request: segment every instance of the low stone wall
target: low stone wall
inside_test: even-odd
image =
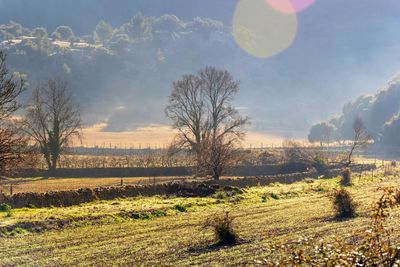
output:
[[[142,196],[167,195],[173,195],[187,197],[194,196],[198,196],[202,197],[214,194],[221,187],[199,183],[193,182],[195,183],[171,183],[141,186],[103,187],[92,189],[88,188],[84,188],[76,190],[62,191],[52,191],[44,193],[36,193],[30,192],[13,194],[11,197],[0,193],[0,203],[6,203],[15,208],[24,207],[31,205],[38,207],[61,206],[67,206],[76,205],[82,203],[91,202],[97,200],[109,200],[119,198]]]

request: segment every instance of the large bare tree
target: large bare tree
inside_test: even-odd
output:
[[[71,95],[68,91],[67,83],[63,81],[48,80],[47,82],[40,85],[33,91],[32,103],[29,107],[24,124],[24,129],[37,143],[50,171],[54,171],[57,167],[60,156],[66,146],[69,145],[73,138],[80,138],[82,122],[80,113],[73,101]]]
[[[176,144],[180,147],[190,148],[196,155],[197,170],[212,175],[214,179],[219,179],[228,166],[232,164],[234,158],[237,153],[234,153],[235,149],[240,143],[244,136],[244,127],[249,120],[241,116],[232,104],[234,97],[239,91],[239,82],[235,81],[229,72],[225,70],[219,70],[213,67],[207,67],[195,75],[184,75],[181,80],[174,82],[168,105],[166,109],[166,115],[175,122],[173,125],[179,132],[176,138]]]
[[[18,97],[24,90],[25,81],[20,76],[10,73],[6,65],[6,55],[0,50],[0,170],[1,174],[13,172],[24,165],[30,157],[30,151],[26,137],[15,122],[15,113],[21,106],[18,101]]]

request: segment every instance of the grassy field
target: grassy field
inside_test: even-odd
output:
[[[303,237],[330,239],[334,236],[343,237],[349,235],[356,229],[367,226],[370,222],[369,213],[373,202],[377,200],[381,193],[378,188],[384,186],[397,186],[400,179],[393,176],[363,176],[354,178],[354,185],[349,188],[359,205],[358,216],[354,219],[343,221],[333,220],[334,214],[328,194],[338,186],[338,179],[311,180],[288,185],[276,184],[265,187],[246,188],[243,194],[230,197],[219,195],[207,198],[192,198],[156,197],[112,200],[90,203],[64,208],[24,208],[0,213],[0,227],[10,227],[0,240],[0,266],[101,266],[136,265],[157,266],[161,265],[178,266],[201,265],[206,266],[231,265],[253,265],[255,261],[269,256],[271,245],[288,240],[296,240]],[[203,227],[204,221],[214,214],[220,214],[227,210],[234,218],[234,226],[240,238],[239,244],[231,247],[213,247],[214,239],[212,231]],[[391,221],[398,230],[400,212],[395,210]],[[17,227],[27,223],[32,226],[28,231]]]

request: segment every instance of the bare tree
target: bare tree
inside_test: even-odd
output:
[[[21,77],[17,77],[13,74],[10,74],[8,69],[6,66],[6,57],[4,53],[0,50],[0,120],[3,122],[8,119],[21,107],[17,100],[18,96],[24,91],[25,81]]]
[[[76,137],[80,138],[81,127],[82,123],[80,113],[74,104],[70,95],[67,90],[67,82],[50,80],[45,83],[38,86],[33,92],[32,103],[28,110],[24,124],[24,129],[37,143],[50,171],[54,171],[57,167],[60,156],[66,146],[71,142],[72,138]]]
[[[13,172],[24,165],[31,156],[28,156],[31,152],[28,145],[28,141],[16,124],[14,116],[16,111],[21,107],[17,100],[18,97],[24,90],[25,81],[17,75],[11,74],[6,66],[6,55],[0,50],[0,172],[3,174]]]
[[[354,138],[351,144],[349,152],[347,156],[347,160],[345,164],[347,168],[352,162],[352,159],[354,152],[358,149],[366,146],[372,139],[371,135],[368,132],[366,128],[362,119],[358,117],[356,117],[353,122]]]
[[[166,115],[175,122],[173,126],[180,132],[176,138],[176,144],[181,148],[185,147],[195,151],[198,171],[206,170],[206,173],[212,175],[214,179],[218,179],[235,156],[234,150],[240,143],[244,136],[243,128],[249,120],[240,116],[238,112],[232,105],[233,98],[239,92],[239,83],[233,79],[229,72],[211,67],[207,67],[195,75],[184,75],[181,80],[174,82],[173,89],[166,111]]]
[[[207,129],[207,117],[205,105],[204,93],[201,86],[202,81],[200,80],[198,76],[192,75],[184,75],[181,80],[175,81],[173,84],[173,90],[170,96],[169,103],[166,109],[166,115],[174,122],[173,127],[179,131],[179,133],[176,137],[174,146],[180,148],[189,146],[194,151],[198,154],[200,153],[200,145],[203,139],[205,138]]]

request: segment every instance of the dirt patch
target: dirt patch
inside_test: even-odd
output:
[[[41,221],[25,221],[16,223],[16,224],[0,227],[0,237],[12,236],[16,233],[21,232],[19,229],[25,230],[22,232],[39,233],[51,230],[61,230],[74,224],[75,223],[84,222],[88,224],[94,224],[98,223],[103,219],[110,215],[103,215],[99,216],[95,216],[83,217],[71,219],[52,219]]]

